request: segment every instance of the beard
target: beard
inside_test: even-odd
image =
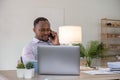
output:
[[[48,35],[44,35],[38,38],[38,39],[42,41],[47,42],[49,41],[49,36]]]

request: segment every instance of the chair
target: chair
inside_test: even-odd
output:
[[[20,60],[22,64],[23,62],[22,56],[21,55]]]

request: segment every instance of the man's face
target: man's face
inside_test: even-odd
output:
[[[37,23],[36,25],[33,29],[33,30],[35,33],[35,37],[40,40],[47,41],[48,41],[50,33],[50,27],[48,21],[39,21],[38,25]]]

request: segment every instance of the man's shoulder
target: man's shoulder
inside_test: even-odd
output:
[[[31,41],[25,45],[24,48],[24,49],[28,48],[32,48],[33,47],[35,43],[32,41]]]

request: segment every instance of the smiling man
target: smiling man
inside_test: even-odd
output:
[[[42,17],[38,17],[38,18],[34,20],[34,26],[33,30],[35,34],[35,37],[31,40],[33,41],[31,41],[23,48],[22,57],[23,63],[26,64],[27,62],[37,60],[37,54],[35,52],[35,48],[36,50],[37,46],[46,45],[59,45],[59,39],[57,33],[51,30],[50,25],[50,24],[47,18]]]

